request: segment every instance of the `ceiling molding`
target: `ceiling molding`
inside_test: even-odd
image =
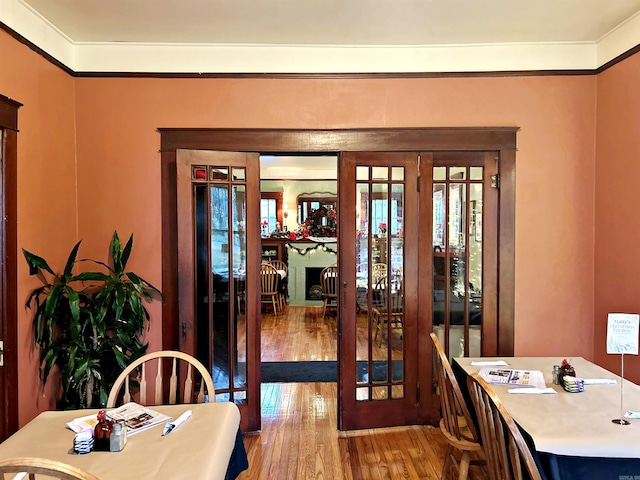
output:
[[[43,54],[53,59],[63,68],[80,76],[117,74],[172,75],[236,75],[295,74],[324,75],[415,74],[421,76],[444,73],[450,75],[475,73],[480,75],[495,72],[514,74],[521,72],[593,72],[640,44],[640,15],[636,15],[594,42],[519,43],[456,45],[379,46],[235,45],[108,43],[75,43],[25,4],[16,0],[0,0],[0,22],[26,40]]]

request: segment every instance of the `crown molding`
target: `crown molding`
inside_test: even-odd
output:
[[[52,60],[64,69],[80,76],[125,74],[130,75],[138,74],[163,76],[260,75],[341,75],[412,74],[428,76],[443,73],[454,76],[462,74],[512,74],[531,72],[594,73],[601,67],[640,44],[640,15],[636,15],[594,42],[480,44],[466,45],[369,46],[247,45],[159,44],[123,43],[75,43],[25,4],[16,0],[0,0],[0,21],[11,34]]]

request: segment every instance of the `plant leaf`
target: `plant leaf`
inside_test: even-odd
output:
[[[127,263],[131,253],[133,245],[133,232],[126,244],[121,256],[120,260],[121,262],[121,268],[120,273],[124,272]]]
[[[28,264],[34,267],[45,270],[51,274],[55,276],[55,274],[46,261],[42,258],[36,255],[29,252],[23,248],[23,253]]]
[[[77,253],[79,249],[80,245],[82,241],[79,241],[74,247],[71,252],[67,260],[65,268],[63,274],[64,277],[70,277],[72,274],[73,268],[76,262]]]
[[[119,276],[123,270],[121,260],[121,243],[116,230],[114,232],[110,246],[112,258],[114,266],[114,270],[117,276]]]

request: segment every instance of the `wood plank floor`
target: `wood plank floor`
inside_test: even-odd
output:
[[[238,476],[239,480],[269,479],[286,480],[309,479],[331,480],[406,479],[439,479],[447,444],[439,429],[429,426],[418,426],[339,432],[337,428],[337,383],[298,383],[294,384],[262,384],[262,429],[260,433],[244,435],[244,441],[249,461],[249,469]],[[336,360],[335,316],[322,320],[321,309],[289,306],[283,316],[263,315],[262,334],[262,361]],[[478,480],[485,477],[473,466],[469,480]]]

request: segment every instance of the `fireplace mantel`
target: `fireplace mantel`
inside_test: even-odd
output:
[[[337,262],[337,243],[323,244],[323,248],[317,248],[319,243],[298,241],[293,244],[296,248],[288,248],[288,275],[289,279],[288,283],[289,301],[289,305],[306,306],[318,306],[322,305],[322,301],[314,300],[306,300],[305,268],[322,268],[328,266]]]

